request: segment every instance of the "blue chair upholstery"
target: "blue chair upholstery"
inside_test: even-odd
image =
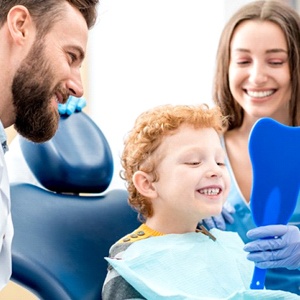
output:
[[[30,290],[41,299],[54,300],[88,300],[101,299],[101,293],[102,285],[106,275],[107,262],[103,259],[108,253],[110,246],[117,240],[138,226],[137,215],[130,207],[127,202],[127,192],[123,190],[110,190],[105,192],[111,181],[113,170],[113,162],[110,148],[102,132],[86,114],[82,112],[71,115],[67,118],[61,117],[58,133],[49,142],[41,144],[35,144],[24,139],[20,141],[24,156],[33,173],[44,188],[24,183],[15,183],[11,185],[12,216],[14,224],[15,232],[12,248],[13,271],[12,280]]]

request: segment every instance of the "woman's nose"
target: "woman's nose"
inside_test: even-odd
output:
[[[255,85],[260,85],[266,82],[267,78],[267,73],[266,69],[264,65],[260,63],[254,63],[249,70],[249,82]]]

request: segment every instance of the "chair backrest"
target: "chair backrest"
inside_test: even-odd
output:
[[[45,189],[30,184],[20,183],[11,184],[11,201],[12,215],[15,231],[12,249],[13,271],[12,280],[29,289],[41,299],[54,300],[88,300],[101,299],[101,293],[102,285],[106,275],[107,262],[103,258],[108,255],[109,248],[115,241],[136,228],[139,224],[136,213],[130,208],[127,202],[127,191],[123,190],[112,190],[105,192],[111,181],[113,170],[113,162],[110,148],[102,132],[86,114],[81,112],[73,114],[67,118],[61,118],[58,132],[53,139],[46,143],[40,144],[35,144],[24,139],[20,140],[22,152],[31,170]]]

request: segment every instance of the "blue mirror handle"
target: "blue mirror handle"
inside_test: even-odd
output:
[[[262,269],[255,266],[251,283],[250,288],[253,289],[264,289],[264,286],[266,274],[267,270],[266,269]]]

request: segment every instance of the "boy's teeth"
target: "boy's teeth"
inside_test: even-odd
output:
[[[218,188],[209,188],[207,189],[201,189],[200,192],[201,194],[210,195],[216,195],[220,193],[220,189]]]

